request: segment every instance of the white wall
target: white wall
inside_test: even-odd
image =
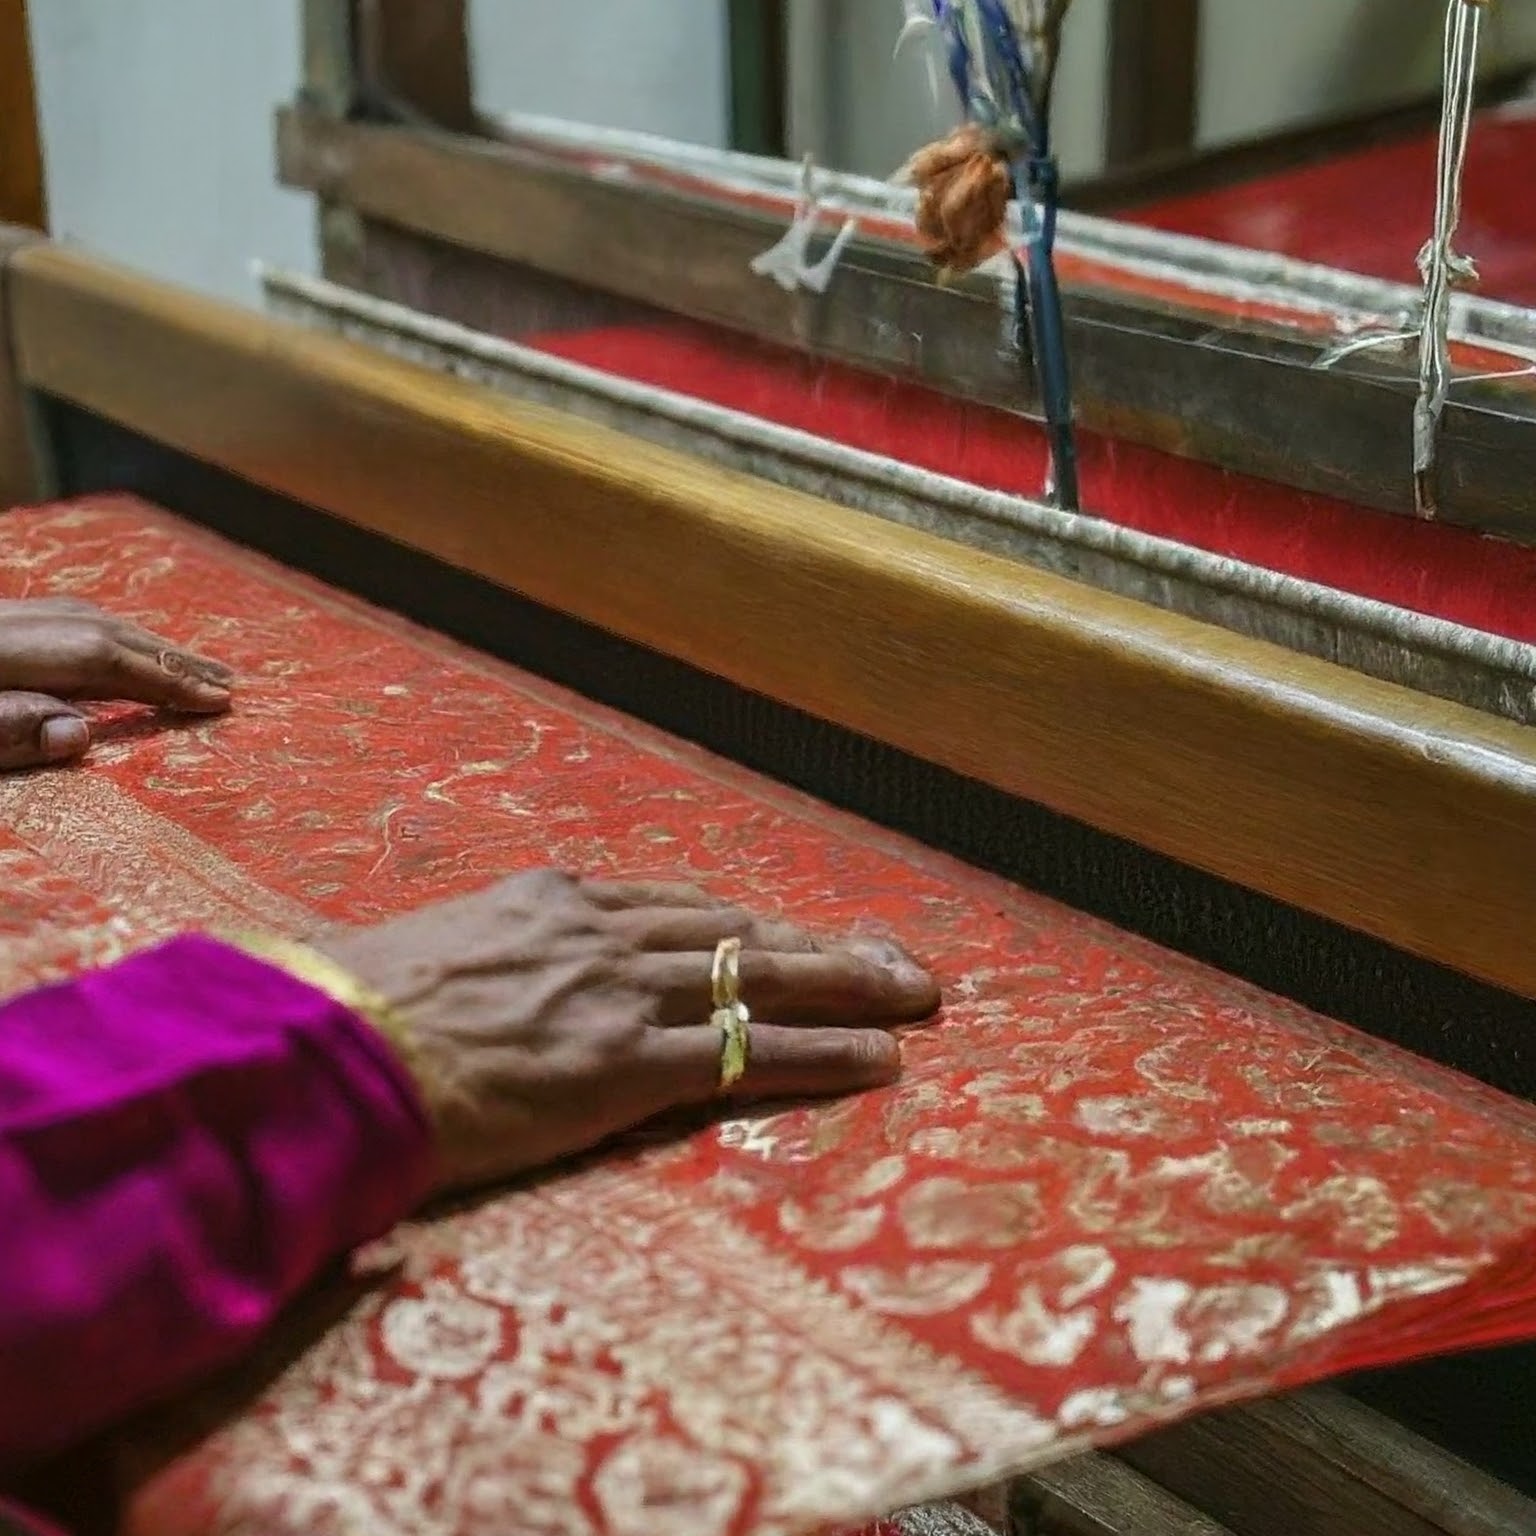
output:
[[[1439,89],[1446,0],[1271,0],[1208,0],[1202,11],[1202,82],[1199,137],[1204,145],[1230,142],[1285,126],[1384,107],[1430,94]],[[1536,59],[1536,7],[1526,3],[1493,6],[1485,26],[1481,62],[1486,71]]]
[[[297,3],[278,0],[31,0],[29,7],[52,226],[55,235],[179,283],[229,297],[255,299],[248,269],[253,256],[304,269],[314,266],[314,233],[309,199],[274,186],[272,109],[295,92],[300,70]]]
[[[728,143],[729,81],[725,4],[717,0],[588,0],[586,4],[551,4],[546,0],[472,0],[470,13],[478,105],[489,112],[520,110],[657,134],[694,143],[723,147]]]
[[[940,69],[938,91],[930,84],[928,44],[914,42],[897,55],[893,52],[904,18],[900,0],[793,0],[795,20],[807,34],[806,56],[822,49],[820,101],[808,105],[806,120],[815,124],[796,136],[795,154],[809,152],[833,168],[879,177],[891,175],[916,149],[956,125],[960,109],[947,76]],[[1076,0],[1065,29],[1054,120],[1058,154],[1067,176],[1084,174],[1101,163],[1103,154],[1103,70],[1108,34],[1109,0]]]
[[[54,234],[158,276],[224,297],[254,302],[253,258],[305,271],[317,264],[311,199],[274,184],[272,112],[292,97],[300,81],[299,0],[31,0],[29,10]],[[516,106],[713,143],[725,141],[728,90],[723,6],[712,0],[590,0],[583,6],[536,0],[479,0],[472,9],[478,98],[491,111]]]

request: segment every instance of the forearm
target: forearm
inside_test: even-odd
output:
[[[9,1466],[66,1445],[148,1401],[172,1393],[238,1357],[326,1262],[388,1229],[424,1194],[431,1175],[429,1130],[408,1076],[370,1026],[325,994],[223,944],[189,937],[67,985],[28,995],[0,1008],[0,1461]]]

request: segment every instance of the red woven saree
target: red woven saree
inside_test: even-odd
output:
[[[124,1449],[139,1536],[391,1536],[795,1534],[863,1520],[1214,1405],[1432,1351],[1536,1336],[1536,1112],[1260,992],[840,814],[121,499],[42,509],[0,519],[0,562],[11,595],[84,594],[237,665],[248,680],[232,718],[167,728],[119,710],[84,770],[0,779],[0,991],[17,989],[188,925],[367,920],[537,864],[688,879],[824,927],[878,922],[937,966],[949,998],[941,1023],[910,1038],[903,1084],[847,1103],[741,1117],[680,1140],[654,1137],[399,1234],[393,1269],[230,1415],[189,1404],[182,1423],[205,1430],[167,1460],[163,1438]]]

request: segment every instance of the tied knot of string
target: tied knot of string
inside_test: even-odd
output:
[[[963,275],[1007,249],[1006,216],[1014,188],[1010,157],[996,133],[976,124],[966,124],[915,154],[902,172],[917,193],[915,223],[926,256],[938,268],[942,279]]]
[[[1416,262],[1423,286],[1422,312],[1416,324],[1348,341],[1328,351],[1315,366],[1325,369],[1370,348],[1414,342],[1418,358],[1419,386],[1412,420],[1414,510],[1425,519],[1439,515],[1438,463],[1440,430],[1454,381],[1451,352],[1452,295],[1479,282],[1475,262],[1454,248],[1462,211],[1463,184],[1473,115],[1481,19],[1491,0],[1447,0],[1443,61],[1443,89],[1436,164],[1436,195],[1433,232],[1417,254]]]

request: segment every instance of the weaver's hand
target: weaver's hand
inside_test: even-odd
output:
[[[0,600],[0,770],[71,761],[87,751],[91,737],[86,717],[67,701],[84,699],[132,701],[189,713],[218,713],[229,707],[233,675],[224,665],[181,649],[166,640],[84,602],[71,599]]]
[[[740,939],[740,995],[751,1011],[749,1066],[731,1093],[756,1097],[839,1095],[887,1083],[900,1074],[897,1039],[880,1026],[923,1019],[938,1006],[938,992],[931,976],[893,945],[864,938],[818,941],[796,927],[759,919],[686,886],[606,884],[541,871],[374,928],[330,934],[314,946],[379,994],[406,1028],[407,1046],[439,1133],[445,1187],[470,1185],[516,1174],[580,1151],[670,1109],[712,1101],[721,1092],[722,1030],[712,1024],[712,967],[721,940]]]

